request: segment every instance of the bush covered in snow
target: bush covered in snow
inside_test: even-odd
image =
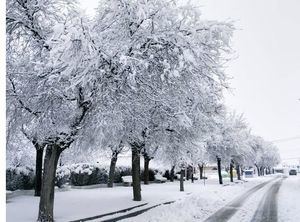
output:
[[[115,172],[114,183],[121,183],[122,181],[122,176],[127,176],[131,175],[131,167],[118,166],[120,167],[116,167]]]
[[[100,168],[96,166],[88,164],[79,164],[75,165],[72,165],[70,177],[70,181],[72,185],[79,186],[91,185],[96,184],[103,184],[107,183],[108,179],[108,171],[104,168]]]
[[[69,183],[75,186],[82,186],[98,184],[106,184],[108,181],[109,166],[106,166],[84,163],[61,166],[60,165],[57,169],[55,181],[55,185],[61,188],[64,184]],[[12,191],[20,189],[21,190],[34,189],[34,183],[35,179],[34,168],[26,167],[10,167],[6,169],[6,189]],[[122,176],[127,176],[131,175],[131,167],[123,166],[116,166],[115,172],[114,183],[122,183]],[[157,174],[158,170],[149,169],[149,181],[154,181],[154,175]],[[143,176],[144,172],[142,169],[141,174],[141,181],[145,177]]]
[[[56,186],[61,187],[65,184],[69,182],[70,182],[71,169],[67,166],[62,166],[58,167],[58,168],[56,172],[55,184]]]
[[[105,184],[108,182],[109,166],[104,166],[97,164],[79,163],[81,164],[75,164],[68,166],[59,167],[57,171],[57,175],[56,182],[57,186],[61,186],[67,182],[69,182],[73,185],[78,186],[82,186],[98,184]],[[131,167],[123,166],[116,166],[115,172],[114,183],[122,183],[122,176],[127,176],[131,175]],[[149,169],[149,180],[154,182],[154,176],[157,172],[157,170]],[[141,179],[143,179],[143,169],[141,172]]]
[[[10,167],[6,169],[6,190],[14,191],[15,190],[26,190],[33,189],[34,187],[34,182],[35,178],[34,171],[32,168],[26,167]]]
[[[154,181],[155,179],[155,174],[159,173],[158,172],[158,170],[149,169],[149,181]],[[144,180],[144,170],[141,170],[141,179]]]

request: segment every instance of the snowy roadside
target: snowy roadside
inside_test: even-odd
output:
[[[142,186],[143,201],[139,202],[132,201],[132,187],[101,188],[93,189],[74,189],[64,192],[56,192],[54,213],[56,221],[67,221],[85,218],[111,212],[146,203],[148,203],[145,208],[168,201],[176,200],[174,204],[160,206],[131,219],[125,221],[190,221],[204,219],[234,198],[257,184],[270,179],[270,177],[263,177],[261,178],[252,178],[246,179],[250,182],[242,183],[229,183],[227,178],[225,181],[226,186],[221,186],[217,184],[217,180],[212,179],[207,181],[205,187],[202,181],[195,181],[195,184],[188,181],[185,184],[185,192],[179,192],[179,186],[178,182],[161,184],[153,184],[146,186]],[[39,198],[31,196],[18,196],[10,199],[6,208],[8,222],[27,222],[36,220],[38,207]]]

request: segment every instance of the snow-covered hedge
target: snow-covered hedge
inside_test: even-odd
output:
[[[76,165],[72,165],[71,168],[70,180],[71,184],[77,186],[81,186],[97,184],[103,184],[107,183],[108,179],[108,173],[107,169],[98,167],[98,166],[93,165],[89,164],[78,164]]]
[[[149,169],[149,181],[154,181],[155,179],[155,174],[156,174],[160,171],[157,170]],[[141,170],[141,180],[144,180],[144,170]]]
[[[65,184],[70,182],[71,169],[67,166],[60,166],[57,168],[55,182],[56,186],[61,187]]]
[[[97,164],[81,163],[73,164],[69,166],[64,166],[58,167],[57,172],[56,182],[57,186],[61,186],[68,182],[73,185],[78,186],[83,186],[97,184],[106,184],[108,180],[109,167]],[[120,166],[116,168],[115,172],[115,176],[114,183],[121,183],[122,181],[121,176],[131,175],[131,167],[126,167]]]
[[[61,186],[63,183],[70,182],[70,184],[77,186],[83,186],[97,184],[106,184],[108,180],[109,166],[98,165],[98,164],[81,163],[79,164],[74,164],[68,167],[64,166],[65,167],[59,167],[57,171],[57,183]],[[131,167],[123,166],[116,166],[115,172],[114,183],[122,183],[122,176],[126,176],[131,175]],[[154,174],[157,172],[155,170],[149,169],[149,180],[154,182]],[[141,171],[141,179],[143,179],[143,171]]]
[[[97,164],[80,163],[78,164],[74,164],[67,166],[58,166],[56,174],[56,178],[55,182],[56,186],[61,187],[65,184],[69,183],[75,186],[82,186],[98,184],[106,184],[108,180],[109,166],[105,166]],[[34,172],[34,168],[26,167],[10,167],[6,169],[6,189],[12,191],[20,189],[20,190],[27,189],[34,189],[34,183],[35,177]],[[131,167],[123,166],[117,166],[115,170],[115,174],[114,183],[122,183],[122,176],[127,176],[131,175]],[[157,170],[149,169],[149,181],[154,181],[154,175],[159,171]],[[141,178],[143,181],[143,169],[141,172]]]
[[[114,183],[121,183],[122,181],[122,176],[127,176],[131,175],[131,169],[130,167],[118,166],[120,167],[116,167],[115,174]]]
[[[26,167],[10,167],[6,169],[6,190],[14,191],[15,190],[26,190],[33,189],[34,187],[34,182],[35,178],[34,171],[32,168]]]

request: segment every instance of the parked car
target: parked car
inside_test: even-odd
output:
[[[245,179],[246,178],[250,178],[254,177],[254,172],[251,168],[251,170],[244,170]]]
[[[274,168],[274,172],[277,173],[282,173],[283,174],[284,173],[284,169],[282,168]]]
[[[296,169],[292,169],[289,171],[289,175],[297,175],[297,173]]]

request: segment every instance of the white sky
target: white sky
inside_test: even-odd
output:
[[[226,93],[226,102],[228,106],[240,113],[243,113],[253,130],[253,133],[262,136],[268,140],[274,140],[298,136],[300,137],[300,85],[300,55],[300,1],[298,0],[225,0],[198,0],[204,19],[223,20],[234,20],[237,28],[233,40],[233,48],[236,52],[238,58],[228,64],[227,73],[234,78],[231,82],[233,93]],[[294,140],[284,142],[276,143],[280,150],[282,159],[298,157],[300,160],[300,138]],[[81,0],[82,7],[88,14],[93,15],[98,1],[94,0]]]

